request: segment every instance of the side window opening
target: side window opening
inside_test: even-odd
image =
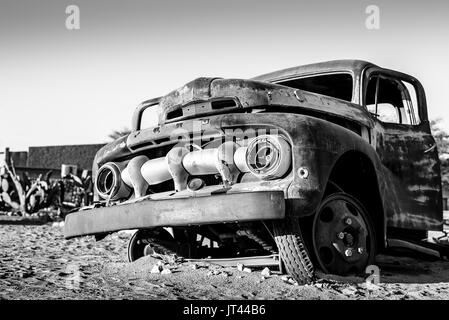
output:
[[[368,110],[371,114],[382,122],[413,125],[416,125],[420,123],[417,106],[417,98],[416,91],[413,85],[405,81],[387,77],[381,75],[377,75],[370,78],[367,88],[365,98],[365,104]]]

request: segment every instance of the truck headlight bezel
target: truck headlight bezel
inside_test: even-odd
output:
[[[250,141],[246,149],[246,161],[247,167],[252,174],[264,180],[278,179],[283,177],[289,170],[291,166],[292,160],[291,148],[288,142],[283,137],[275,135],[261,135]]]
[[[112,162],[108,162],[100,167],[97,172],[95,182],[94,184],[96,192],[98,193],[99,197],[103,199],[116,200],[123,198],[129,197],[133,190],[125,184],[121,177],[121,173],[124,167],[116,163]]]

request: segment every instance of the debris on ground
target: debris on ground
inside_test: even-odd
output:
[[[61,222],[54,222],[52,223],[52,227],[56,227],[63,228],[65,223],[64,221],[59,221]]]
[[[261,275],[264,277],[269,277],[271,276],[271,272],[269,268],[267,267],[266,267],[262,270]]]
[[[357,291],[357,289],[353,287],[347,287],[349,288],[344,288],[341,292],[345,295],[350,295],[348,296],[354,295]]]
[[[152,269],[151,268],[151,273],[154,274],[156,274],[161,273],[162,269],[162,266],[160,265],[154,265]]]
[[[194,270],[197,270],[198,269],[198,265],[195,263],[194,263],[190,265],[190,268]]]
[[[163,269],[161,272],[162,275],[172,274],[172,271],[169,269]]]

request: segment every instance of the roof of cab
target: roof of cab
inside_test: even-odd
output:
[[[351,72],[357,74],[367,67],[372,66],[377,66],[369,62],[361,60],[335,60],[331,61],[322,62],[300,66],[285,69],[276,71],[258,76],[251,79],[254,80],[268,82],[274,82],[280,80],[306,75],[312,74],[334,72],[338,71],[345,72]]]

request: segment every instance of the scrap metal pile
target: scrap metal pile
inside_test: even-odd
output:
[[[72,210],[91,203],[92,194],[91,177],[84,173],[81,178],[70,172],[61,171],[61,178],[57,179],[51,179],[53,171],[48,171],[43,178],[41,174],[34,181],[30,180],[26,173],[19,176],[16,172],[13,166],[4,165],[0,179],[0,211],[7,212],[13,215],[30,215],[44,209],[56,211],[58,216],[62,218]]]

